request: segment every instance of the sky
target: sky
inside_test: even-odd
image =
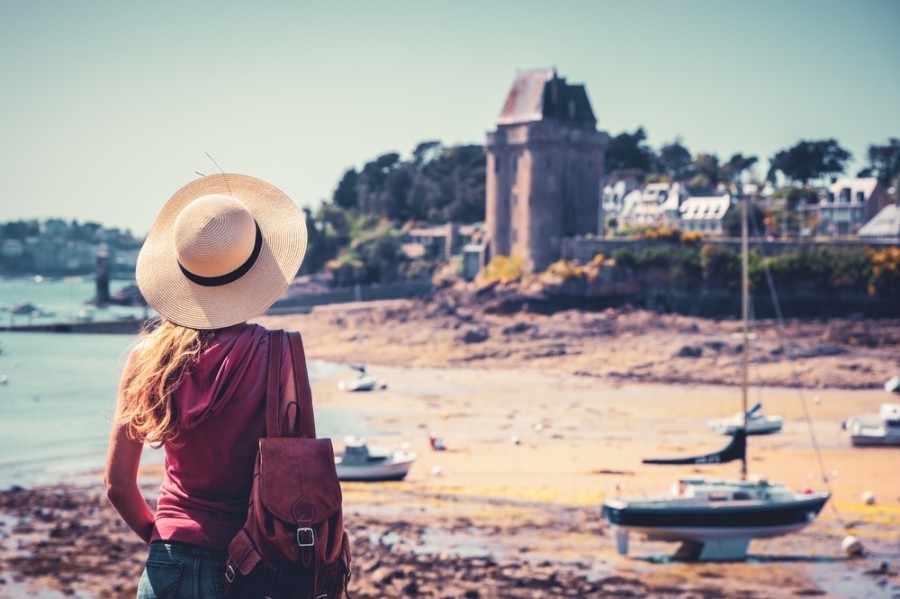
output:
[[[710,152],[725,160],[736,152],[758,156],[761,162],[803,139],[835,139],[855,157],[848,176],[865,166],[867,147],[900,135],[900,2],[893,0],[639,0],[418,2],[192,1],[0,0],[0,221],[52,217],[96,222],[145,234],[168,197],[200,173],[238,172],[264,179],[285,191],[299,206],[316,207],[331,195],[343,172],[393,150],[406,157],[421,140],[484,144],[518,70],[553,67],[570,82],[585,85],[601,130],[613,135],[643,126],[654,148],[678,139],[693,153]]]

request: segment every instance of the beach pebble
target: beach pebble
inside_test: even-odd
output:
[[[815,395],[813,398],[814,403],[818,405],[819,404],[821,403],[821,398],[819,395]]]
[[[540,432],[543,430],[544,426],[542,423],[536,423],[533,428],[536,432]]]
[[[876,501],[876,497],[874,493],[870,491],[867,491],[861,494],[861,500],[867,505],[874,505]]]
[[[442,474],[442,469],[440,466],[436,465],[431,468],[431,474],[434,476],[441,476]]]
[[[848,557],[861,556],[864,550],[861,541],[853,535],[847,535],[842,542],[842,549]]]
[[[519,445],[520,443],[520,438],[517,436],[515,435],[510,438],[510,442],[515,445]]]

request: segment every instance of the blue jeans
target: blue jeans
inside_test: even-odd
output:
[[[214,550],[189,544],[176,542],[152,542],[146,564],[138,586],[137,599],[212,599],[224,597],[224,574],[227,552]]]

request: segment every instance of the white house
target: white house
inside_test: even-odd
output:
[[[851,235],[857,233],[861,226],[870,220],[889,203],[887,191],[873,176],[868,178],[841,178],[832,183],[815,208],[819,215],[818,230],[821,234],[839,235]]]
[[[723,230],[722,222],[725,215],[732,206],[731,197],[728,193],[720,196],[694,196],[687,198],[680,206],[681,227],[682,231],[696,231],[708,234],[722,234]]]
[[[678,226],[680,205],[687,197],[686,188],[680,183],[654,183],[646,185],[642,190],[635,190],[629,193],[624,197],[621,218],[626,225],[633,226]]]

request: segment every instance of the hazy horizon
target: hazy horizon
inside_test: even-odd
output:
[[[392,150],[406,156],[420,141],[436,139],[448,145],[484,142],[486,132],[492,129],[517,70],[553,67],[570,82],[585,85],[601,130],[613,135],[643,126],[655,148],[679,138],[692,153],[713,152],[724,160],[736,152],[758,156],[763,166],[774,153],[804,139],[835,139],[855,156],[846,174],[852,176],[865,165],[866,147],[900,136],[897,100],[900,95],[900,3],[882,0],[849,3],[832,0],[746,3],[708,1],[571,2],[557,6],[521,1],[514,10],[498,2],[427,5],[404,1],[385,6],[359,2],[330,6],[266,1],[247,6],[229,3],[126,5],[91,0],[78,3],[4,3],[0,8],[0,63],[7,80],[0,102],[1,221],[54,217],[101,222],[143,235],[170,194],[200,173],[217,172],[206,152],[225,170],[263,177],[288,193],[299,206],[316,206],[330,195],[344,171]]]

